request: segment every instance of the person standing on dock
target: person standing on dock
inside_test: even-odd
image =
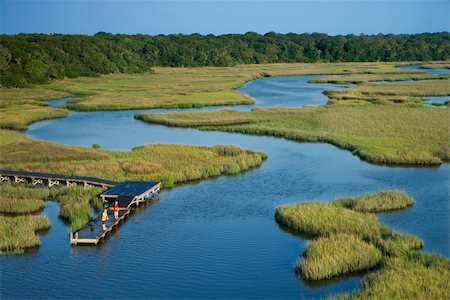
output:
[[[117,220],[119,216],[119,208],[118,201],[115,201],[114,204],[114,208],[113,206],[114,212],[114,216],[115,220]]]
[[[102,215],[102,228],[104,232],[107,228],[106,227],[106,221],[109,220],[108,213],[107,214],[107,209],[104,209]]]

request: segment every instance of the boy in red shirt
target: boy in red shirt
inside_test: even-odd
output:
[[[118,219],[119,214],[119,210],[118,201],[115,201],[114,206],[114,218],[117,219]]]

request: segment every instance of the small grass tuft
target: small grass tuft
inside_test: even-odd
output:
[[[394,210],[401,209],[410,206],[414,204],[414,200],[401,191],[391,191],[383,191],[373,194],[367,194],[354,198],[339,198],[333,201],[333,204],[350,209],[361,212],[376,212]]]

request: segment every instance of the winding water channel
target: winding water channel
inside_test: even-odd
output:
[[[43,121],[33,124],[25,134],[31,137],[71,145],[89,146],[96,142],[105,149],[128,150],[137,145],[153,143],[169,143],[203,145],[230,144],[266,152],[269,158],[261,167],[235,176],[224,176],[178,187],[161,193],[161,201],[140,209],[100,247],[69,247],[67,227],[57,218],[58,203],[48,202],[45,212],[52,224],[51,230],[41,238],[41,247],[23,256],[0,256],[2,297],[51,298],[85,297],[140,298],[316,298],[340,292],[349,292],[360,287],[361,274],[314,284],[296,278],[293,267],[309,241],[281,229],[274,220],[274,208],[285,203],[313,200],[329,201],[339,196],[352,196],[384,189],[401,189],[416,199],[414,207],[395,212],[377,214],[380,222],[396,230],[419,236],[425,241],[425,250],[449,256],[449,164],[432,168],[404,168],[372,165],[362,161],[349,152],[327,144],[304,144],[276,138],[217,132],[204,132],[193,129],[173,128],[146,124],[132,118],[137,111],[120,111],[116,112],[71,112],[67,118]],[[337,87],[330,84],[308,84],[309,75],[258,79],[240,89],[256,99],[256,106],[290,106],[319,105],[328,101],[321,91]],[[248,110],[254,106],[239,106],[233,108]],[[224,107],[196,109],[213,111]],[[168,110],[152,110],[152,112],[164,112]]]

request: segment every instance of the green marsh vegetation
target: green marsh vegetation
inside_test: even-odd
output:
[[[22,215],[24,216],[7,217],[9,216],[0,216],[0,254],[21,254],[27,248],[38,246],[41,243],[36,235],[36,232],[42,231],[50,228],[50,224],[47,218],[38,216]]]
[[[312,243],[307,249],[302,260],[296,263],[296,267],[297,273],[302,274],[303,277],[312,280],[318,280],[328,278],[339,275],[372,268],[378,265],[382,258],[381,250],[353,235],[345,234],[337,234],[324,238],[319,238]]]
[[[378,104],[400,103],[410,105],[420,105],[416,99],[431,96],[450,96],[450,84],[448,79],[441,79],[439,80],[425,80],[395,84],[375,84],[367,83],[361,84],[351,89],[344,91],[327,91],[326,94],[329,98],[331,103],[336,103],[337,101],[366,102]]]
[[[91,188],[77,187],[67,188],[64,194],[58,197],[57,200],[60,204],[59,216],[68,222],[71,232],[76,232],[86,225],[90,220],[92,218],[90,210],[91,206],[97,213],[101,210],[103,205],[101,200],[98,196],[103,190],[99,188],[89,187]]]
[[[384,81],[414,81],[427,80],[450,79],[450,74],[432,74],[416,73],[410,72],[412,73],[384,74],[350,74],[344,75],[337,77],[328,77],[314,78],[308,81],[311,83],[323,83],[346,84],[358,84],[371,82]]]
[[[332,203],[317,202],[294,204],[278,207],[275,214],[275,218],[280,224],[289,228],[309,235],[315,238],[307,248],[301,260],[297,262],[295,268],[298,274],[308,280],[319,280],[358,271],[375,270],[364,278],[362,290],[351,294],[338,295],[337,299],[427,299],[431,297],[435,299],[448,299],[448,278],[450,274],[450,260],[433,254],[427,254],[419,251],[423,246],[423,242],[416,237],[395,232],[379,224],[374,215],[365,211],[382,211],[390,209],[396,209],[410,205],[412,200],[404,194],[396,191],[386,191],[354,198],[337,199]]]
[[[102,206],[102,202],[98,197],[102,190],[98,188],[71,187],[69,188],[43,188],[28,186],[24,184],[13,184],[5,182],[0,185],[0,213],[5,214],[0,216],[0,229],[2,233],[0,237],[0,254],[15,253],[21,254],[25,249],[39,245],[39,240],[35,232],[50,228],[50,224],[47,218],[30,214],[44,208],[46,200],[57,200],[60,204],[59,216],[67,222],[71,231],[75,231],[80,229],[90,221],[91,217],[91,207],[98,212]],[[17,235],[13,234],[17,229]]]
[[[360,212],[373,212],[386,211],[400,209],[410,206],[414,204],[414,200],[410,197],[404,193],[400,191],[383,191],[373,194],[367,194],[354,198],[339,198],[333,201],[334,204]]]
[[[33,213],[42,209],[45,205],[45,201],[49,198],[54,198],[62,192],[58,189],[44,189],[25,186],[26,185],[3,183],[0,186],[0,213],[7,214],[20,214]]]
[[[444,300],[449,298],[449,286],[448,279],[450,276],[450,260],[436,255],[429,254],[418,252],[411,252],[404,256],[389,259],[384,263],[383,268],[376,272],[367,275],[363,282],[363,287],[361,291],[351,294],[341,295],[334,298],[338,299],[440,299]]]
[[[450,160],[450,130],[448,126],[448,111],[444,109],[437,109],[425,107],[400,105],[374,105],[366,102],[362,103],[328,105],[317,107],[291,108],[256,108],[249,112],[244,112],[228,110],[213,112],[174,113],[158,114],[143,114],[136,117],[146,122],[171,126],[185,126],[194,127],[204,130],[217,130],[250,134],[276,136],[302,142],[326,142],[351,151],[362,159],[373,163],[386,164],[413,165],[428,165],[439,164]]]
[[[260,165],[266,157],[264,153],[245,150],[232,146],[219,146],[213,147],[178,145],[147,145],[136,147],[129,151],[107,151],[99,149],[66,146],[53,143],[38,141],[26,137],[18,132],[7,130],[0,130],[0,153],[5,154],[0,156],[0,163],[4,169],[8,169],[96,177],[117,181],[134,180],[153,180],[160,181],[164,188],[170,188],[179,183],[203,179],[224,174],[235,174]]]
[[[372,74],[378,76],[426,76],[415,71],[395,68],[396,63],[326,63],[306,64],[299,63],[295,64],[276,64],[242,65],[224,68],[211,67],[195,68],[167,68],[157,67],[151,72],[135,74],[119,74],[105,75],[95,78],[82,78],[58,80],[53,81],[49,84],[36,86],[31,88],[2,88],[0,95],[0,112],[3,116],[0,120],[0,128],[23,130],[31,123],[39,120],[67,116],[67,110],[63,108],[49,108],[44,100],[66,97],[76,98],[66,105],[69,109],[84,111],[136,109],[149,108],[169,108],[248,104],[254,103],[253,99],[234,90],[246,82],[264,76],[302,75],[315,74]]]

